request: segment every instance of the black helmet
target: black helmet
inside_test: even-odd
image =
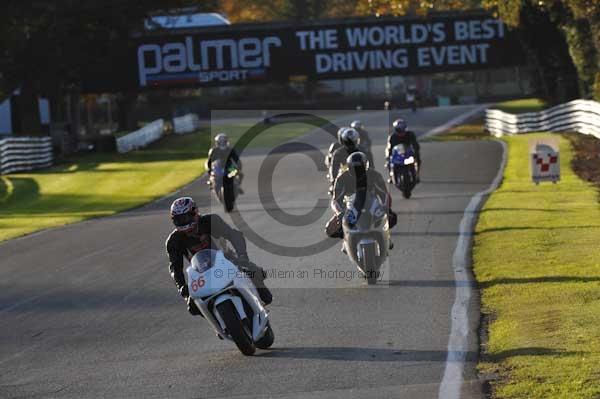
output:
[[[405,120],[403,119],[398,119],[394,121],[392,126],[394,130],[394,132],[399,133],[405,133],[407,128],[407,124]]]
[[[350,125],[350,127],[359,131],[363,131],[365,130],[364,126],[360,120],[354,120]]]
[[[355,130],[357,129],[350,128],[346,128],[341,134],[341,144],[347,148],[351,149],[354,148],[358,148],[358,147],[360,143],[360,134]]]
[[[363,152],[358,151],[354,152],[347,157],[346,162],[348,169],[351,173],[355,173],[359,171],[366,171],[369,167],[369,161],[367,157]]]

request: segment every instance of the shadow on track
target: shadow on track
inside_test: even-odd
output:
[[[271,348],[271,351],[262,353],[256,355],[257,357],[278,358],[309,359],[368,362],[406,362],[413,361],[436,362],[446,362],[448,355],[448,351],[407,350],[368,348],[340,347],[293,347],[289,348]],[[477,353],[473,352],[465,352],[467,360],[474,361],[477,357]]]

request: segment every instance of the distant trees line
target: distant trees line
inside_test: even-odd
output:
[[[20,87],[19,105],[23,119],[21,124],[23,131],[36,132],[40,130],[37,103],[38,94],[50,98],[53,120],[60,120],[73,111],[65,108],[64,95],[76,95],[84,77],[91,72],[106,69],[118,74],[114,60],[124,59],[132,31],[143,29],[143,20],[150,14],[191,7],[199,11],[222,12],[233,22],[281,20],[302,21],[322,18],[370,15],[425,15],[431,11],[459,10],[482,8],[491,10],[516,30],[527,52],[530,64],[535,67],[534,80],[538,94],[550,103],[559,103],[578,97],[600,99],[600,0],[330,0],[250,0],[242,2],[233,0],[147,0],[140,2],[125,0],[34,0],[4,0],[0,17],[0,100]],[[137,93],[119,93],[120,110],[126,110]]]

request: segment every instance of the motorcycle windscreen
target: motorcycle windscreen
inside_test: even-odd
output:
[[[210,269],[214,266],[216,259],[217,259],[218,251],[211,249],[206,249],[198,252],[192,257],[191,262],[192,267],[199,273],[203,273]]]
[[[225,257],[222,251],[211,249],[208,249],[197,252],[193,257],[191,261],[191,265],[188,269],[188,277],[191,285],[195,280],[197,286],[196,290],[192,284],[190,294],[193,297],[207,297],[216,293],[222,290],[231,284],[234,279],[240,276],[240,272],[234,264]]]

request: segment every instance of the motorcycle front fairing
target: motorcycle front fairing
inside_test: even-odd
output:
[[[223,252],[211,249],[206,249],[195,254],[190,265],[186,270],[190,295],[206,319],[220,335],[229,339],[225,331],[225,325],[217,310],[217,304],[230,300],[234,305],[241,320],[248,317],[244,305],[244,301],[252,311],[252,335],[254,341],[260,339],[265,332],[265,328],[268,322],[268,314],[259,299],[258,292],[249,278],[224,256]]]
[[[214,192],[219,196],[221,191],[221,188],[223,184],[223,179],[225,172],[224,168],[220,159],[213,161],[211,166],[210,177],[212,181],[213,187]]]
[[[390,163],[395,166],[409,166],[415,164],[414,152],[411,148],[402,144],[398,144],[392,149],[392,153]]]

